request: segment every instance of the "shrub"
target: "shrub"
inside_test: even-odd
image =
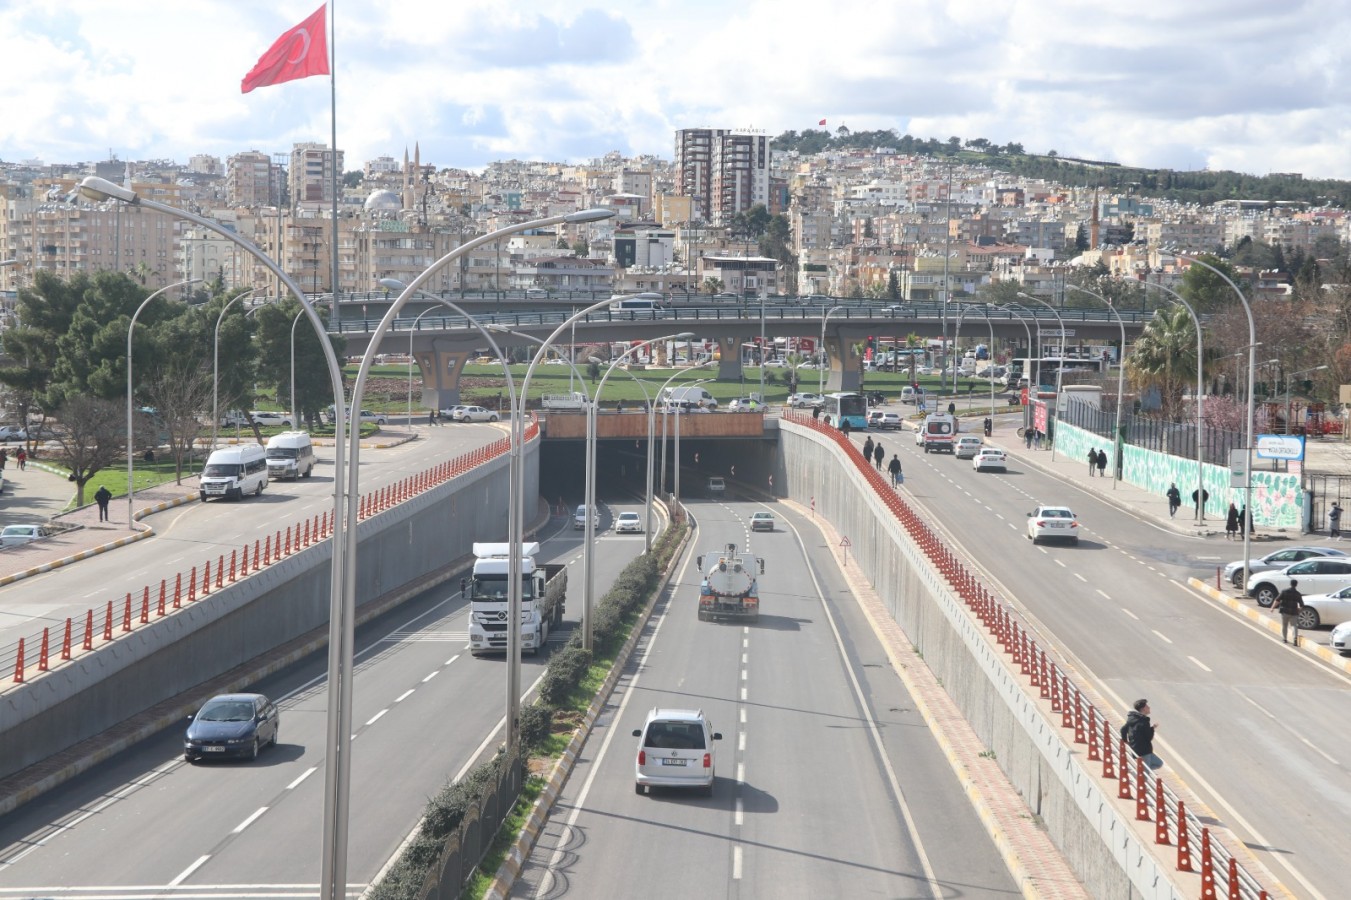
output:
[[[540,747],[546,742],[551,732],[553,713],[553,709],[539,703],[522,708],[518,722],[520,739],[523,747],[529,749]]]
[[[591,652],[570,643],[552,658],[545,675],[540,684],[539,694],[542,701],[552,707],[560,706],[566,701],[569,694],[580,682],[587,672],[592,660]]]

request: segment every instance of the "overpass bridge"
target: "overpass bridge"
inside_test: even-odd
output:
[[[794,337],[822,339],[823,331],[830,364],[826,377],[827,390],[856,390],[860,383],[860,358],[855,349],[869,337],[904,339],[912,334],[924,339],[948,335],[956,335],[957,316],[965,307],[950,303],[945,317],[943,304],[898,304],[886,307],[873,303],[838,304],[838,308],[788,304],[771,297],[764,307],[706,304],[651,310],[596,311],[585,316],[571,329],[569,343],[639,342],[679,332],[691,332],[699,339],[717,341],[720,349],[719,380],[738,380],[742,373],[740,345],[754,340],[763,330],[767,338]],[[405,308],[406,315],[398,318],[380,343],[378,353],[412,353],[421,375],[424,407],[441,407],[459,402],[459,380],[465,364],[484,347],[482,335],[462,316],[421,313]],[[1070,307],[1059,310],[1060,320],[1045,306],[1032,310],[990,310],[989,327],[975,308],[962,313],[961,331],[978,340],[991,334],[1014,343],[1030,334],[1058,344],[1062,320],[1067,344],[1120,341],[1120,328],[1110,310]],[[570,309],[508,310],[500,307],[473,314],[482,326],[497,326],[537,338],[546,338],[574,312]],[[380,319],[342,316],[329,331],[344,338],[351,356],[366,352]],[[1153,310],[1128,310],[1121,313],[1128,337],[1138,335],[1153,315]],[[533,342],[504,333],[494,337],[502,347],[535,346]],[[437,304],[421,303],[421,310],[436,310]]]

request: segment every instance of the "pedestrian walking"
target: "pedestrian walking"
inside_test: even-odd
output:
[[[883,448],[879,440],[876,444],[874,450],[874,456],[875,466],[878,471],[881,471],[882,467],[882,462],[885,455]]]
[[[465,576],[460,579],[460,592],[463,597],[467,597],[468,580]]]
[[[1133,705],[1132,710],[1128,713],[1126,722],[1120,730],[1119,735],[1136,755],[1140,757],[1151,770],[1162,768],[1163,762],[1153,751],[1152,741],[1157,727],[1151,721],[1149,705],[1147,699],[1138,699]]]
[[[1299,612],[1305,607],[1302,595],[1297,589],[1297,580],[1292,578],[1289,586],[1280,592],[1275,599],[1273,606],[1279,613],[1281,617],[1282,643],[1292,643],[1298,647]],[[1293,641],[1287,641],[1288,632],[1293,628]]]
[[[99,488],[94,497],[99,513],[99,522],[109,521],[108,509],[112,495],[105,484]]]
[[[25,448],[21,447],[16,452],[16,460],[18,469],[21,471],[25,470],[27,455]]]
[[[1023,435],[1025,442],[1026,449],[1031,450],[1033,441],[1034,430],[1030,428],[1023,428]]]
[[[1175,483],[1170,483],[1170,487],[1166,492],[1166,496],[1168,501],[1170,518],[1175,517],[1176,510],[1180,507],[1181,499],[1180,492]]]
[[[951,400],[948,406],[948,415],[955,416],[956,412],[955,402]]]
[[[1107,456],[1104,450],[1097,450],[1097,459],[1098,477],[1105,477],[1105,469],[1108,461]]]
[[[1332,538],[1340,539],[1340,519],[1342,510],[1338,501],[1334,501],[1328,513],[1329,531],[1329,536]],[[20,468],[24,467],[20,456]]]
[[[1088,453],[1088,468],[1090,477],[1094,476],[1097,465],[1097,450],[1091,447]]]
[[[1200,509],[1208,502],[1209,494],[1203,487],[1200,491],[1200,496],[1198,502],[1198,490],[1193,490],[1191,497],[1194,506],[1199,515]]]
[[[7,463],[8,457],[8,450],[4,448],[0,448],[0,473],[2,473]]]
[[[814,421],[819,419],[821,412],[821,408],[818,406],[812,406],[812,416]]]
[[[1239,529],[1239,513],[1235,504],[1231,502],[1228,509],[1225,528],[1227,540],[1236,540]]]
[[[1042,433],[1039,429],[1035,429],[1034,432],[1033,442],[1035,450],[1041,450],[1042,438],[1043,437]]]
[[[437,423],[437,409],[430,409],[428,415],[428,422],[429,426],[435,426]]]
[[[870,435],[865,441],[862,448],[862,455],[865,460],[871,460],[874,447],[874,443],[872,438]]]
[[[842,415],[840,418],[840,429],[846,439],[848,439],[851,431],[851,425],[849,419]]]
[[[894,454],[888,466],[888,470],[891,475],[893,489],[896,487],[903,482],[903,477],[902,466],[897,454]]]
[[[1255,536],[1255,532],[1252,514],[1247,510],[1246,505],[1240,509],[1239,515],[1240,535],[1243,535],[1245,527],[1247,529],[1247,533],[1250,537]]]

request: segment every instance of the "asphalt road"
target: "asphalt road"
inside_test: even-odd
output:
[[[278,700],[281,710],[280,742],[253,762],[184,763],[179,728],[145,741],[7,817],[0,825],[0,897],[115,897],[119,900],[168,896],[259,897],[317,897],[323,800],[323,747],[326,726],[323,659],[317,657],[271,677],[254,688]],[[506,671],[502,657],[472,658],[465,649],[468,610],[450,582],[361,628],[357,637],[352,785],[348,874],[353,896],[378,873],[419,819],[428,798],[501,739]],[[581,612],[580,540],[567,521],[544,540],[539,561],[568,561],[570,587],[565,629],[550,636],[553,646],[563,641]],[[600,593],[643,547],[643,536],[607,533],[599,538],[596,585]],[[522,683],[528,690],[543,672],[545,657],[525,658]],[[606,506],[601,525],[608,530],[616,513],[641,504]]]
[[[690,558],[679,569],[678,586],[653,617],[630,667],[600,719],[513,897],[730,897],[928,896],[1011,897],[1019,894],[956,780],[854,603],[822,540],[810,524],[773,506],[731,501],[694,503],[700,535],[689,556],[718,549],[727,542],[750,547],[765,560],[759,621],[753,624],[698,622],[694,611],[699,577]],[[715,791],[711,799],[658,789],[639,796],[634,789],[635,730],[654,706],[702,708],[724,738],[717,747]],[[781,517],[775,534],[748,534],[750,513],[767,507]]]
[[[1072,662],[1077,673],[1117,704],[1117,723],[1135,698],[1149,698],[1158,732],[1154,749],[1165,761],[1164,775],[1183,782],[1200,795],[1298,897],[1344,897],[1345,836],[1351,833],[1351,803],[1347,802],[1347,766],[1351,764],[1351,679],[1281,644],[1278,638],[1204,598],[1186,586],[1188,576],[1212,580],[1216,565],[1234,558],[1234,546],[1218,538],[1188,538],[1119,509],[1078,488],[1012,461],[1007,474],[973,472],[970,461],[918,451],[910,434],[883,437],[889,455],[899,449],[906,477],[904,488],[988,574],[988,580],[1038,623],[1038,630]],[[1083,525],[1080,545],[1032,545],[1025,537],[1026,515],[1039,503],[1070,505]]]

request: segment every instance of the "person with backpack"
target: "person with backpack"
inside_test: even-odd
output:
[[[1175,483],[1170,483],[1170,487],[1166,492],[1166,497],[1168,501],[1170,518],[1175,517],[1176,512],[1180,506],[1181,500],[1180,492]]]
[[[1151,770],[1156,770],[1162,767],[1163,761],[1153,753],[1153,738],[1157,727],[1152,722],[1150,716],[1151,711],[1147,699],[1138,699],[1134,704],[1119,732],[1120,737],[1136,755],[1140,757]]]
[[[1281,621],[1282,643],[1291,643],[1287,639],[1289,630],[1293,627],[1294,633],[1293,643],[1298,647],[1299,613],[1305,606],[1302,595],[1297,589],[1297,579],[1292,578],[1289,586],[1280,592],[1273,603],[1273,608],[1280,613]]]

